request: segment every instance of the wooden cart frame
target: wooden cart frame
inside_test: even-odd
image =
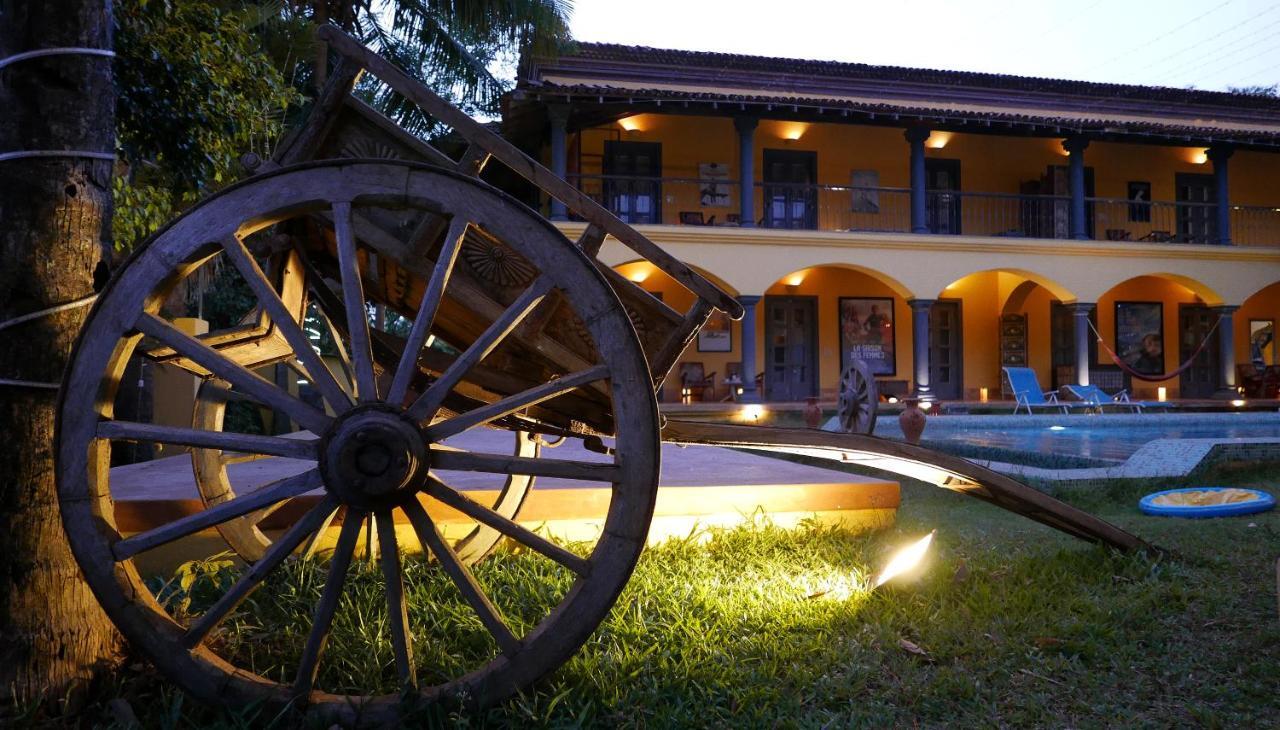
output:
[[[643,550],[658,484],[660,441],[746,447],[858,464],[918,479],[985,500],[1081,538],[1128,550],[1149,547],[1132,535],[1000,474],[931,450],[861,435],[665,421],[657,413],[655,392],[714,308],[740,318],[740,303],[554,174],[347,35],[327,26],[319,34],[340,59],[307,119],[254,176],[207,199],[160,232],[116,272],[88,318],[61,390],[57,439],[59,499],[72,550],[105,610],[132,644],[189,693],[213,703],[291,708],[342,724],[390,725],[424,702],[501,700],[567,661],[608,613]],[[289,678],[259,676],[219,653],[218,627],[294,553],[312,554],[331,521],[342,524],[295,670]],[[402,692],[378,696],[318,688],[322,657],[362,531],[385,583],[391,665]],[[405,522],[482,627],[490,648],[465,672],[427,679],[417,664],[404,580],[403,541],[395,522]],[[117,530],[109,467],[113,440],[160,442],[188,446],[206,509],[128,537]],[[249,565],[220,598],[197,617],[176,617],[153,597],[133,565],[133,557],[214,526]],[[544,616],[516,631],[470,568],[504,538],[545,557],[572,581]],[[538,477],[610,484],[612,496],[597,543],[573,550],[516,522],[524,497]],[[240,327],[197,337],[184,334],[162,315],[164,302],[180,282],[215,259],[236,269],[258,303]],[[204,380],[191,429],[115,418],[120,378],[131,357],[186,369]],[[458,160],[413,137],[350,95],[365,70],[454,131],[467,146]],[[688,312],[675,312],[594,259],[607,236],[628,247],[696,295]],[[480,171],[496,161],[589,223],[576,243],[522,203],[478,180]],[[231,461],[272,456],[315,462],[298,474],[236,496],[225,471]],[[303,429],[292,437],[234,433],[223,429],[226,404],[239,398],[282,413]],[[496,502],[481,505],[440,476],[450,471],[494,474],[506,481]],[[452,446],[449,440],[479,427],[513,434],[510,453],[489,453]],[[263,378],[254,370],[281,362],[304,374],[319,401],[309,401]],[[476,528],[460,540],[446,539],[428,507],[441,504],[474,520]],[[368,306],[384,306],[413,320],[408,333],[397,337],[368,327]],[[311,311],[337,342],[337,365],[324,361],[303,329]],[[546,448],[567,438],[581,443],[589,457],[551,458]],[[277,509],[293,515],[273,537],[259,526]],[[451,352],[430,347],[433,337],[455,346]]]

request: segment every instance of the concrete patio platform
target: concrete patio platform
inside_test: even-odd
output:
[[[662,445],[662,476],[648,542],[695,535],[710,526],[729,527],[764,516],[779,526],[791,526],[810,519],[857,529],[878,529],[892,525],[899,502],[898,482],[828,470],[715,447]],[[111,469],[111,479],[118,527],[125,534],[143,531],[201,509],[189,456],[182,455]],[[613,487],[564,479],[538,478],[521,512],[519,522],[565,540],[592,540],[599,534]],[[238,495],[268,483],[312,468],[314,462],[273,457],[229,465],[228,474]],[[211,529],[183,545],[154,551],[158,555],[144,555],[143,571],[171,569],[179,561],[224,551],[227,547]],[[439,478],[479,502],[492,504],[504,482],[503,475],[440,471]],[[480,429],[449,440],[449,446],[498,454],[512,454],[514,443],[510,433]],[[425,497],[423,503],[449,536],[462,536],[475,525],[467,517]],[[585,450],[572,439],[561,446],[542,451],[549,458],[604,462],[609,457]],[[262,525],[268,533],[284,527],[306,505],[319,499],[319,489],[276,513],[281,519]]]

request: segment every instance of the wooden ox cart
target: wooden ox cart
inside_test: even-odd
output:
[[[486,704],[507,696],[567,661],[603,620],[630,575],[644,544],[658,487],[660,442],[745,446],[864,464],[963,492],[1080,537],[1126,550],[1146,547],[1141,540],[1025,486],[959,458],[870,436],[666,421],[659,417],[654,393],[714,308],[741,317],[740,304],[568,184],[389,63],[331,27],[320,34],[341,59],[308,118],[255,175],[210,197],[154,236],[116,272],[87,321],[61,390],[57,451],[60,506],[74,554],[103,607],[131,644],[192,695],[214,703],[298,707],[337,722],[393,723],[408,705],[458,698]],[[341,525],[309,630],[299,634],[295,667],[261,672],[225,645],[219,626],[294,553],[310,546],[336,516]],[[387,606],[384,651],[403,691],[384,695],[317,682],[324,649],[362,533],[375,535]],[[152,442],[188,446],[206,509],[126,537],[117,530],[110,469],[112,441]],[[248,566],[202,614],[187,617],[158,602],[133,565],[133,557],[210,527],[218,528]],[[515,522],[532,481],[539,477],[612,485],[611,498],[595,545],[570,549]],[[131,357],[183,368],[205,380],[191,428],[116,419],[119,385]],[[214,263],[233,268],[256,298],[256,307],[240,326],[200,336],[187,335],[161,312],[177,285]],[[544,613],[515,622],[486,593],[471,567],[504,537],[549,559],[550,601]],[[411,534],[455,585],[454,595],[477,629],[453,634],[444,620],[410,627],[401,539]],[[350,95],[353,82],[366,70],[466,141],[459,160],[415,139]],[[689,312],[675,312],[594,259],[606,236],[614,237],[697,296]],[[573,242],[535,211],[476,178],[487,164],[502,164],[590,224]],[[227,462],[257,455],[310,461],[302,472],[237,496],[226,476]],[[300,429],[288,437],[239,433],[223,428],[227,402],[238,398],[285,415]],[[497,501],[483,505],[450,485],[441,473],[487,473],[504,482]],[[449,674],[414,658],[454,640],[469,642],[472,664]],[[442,503],[474,520],[476,528],[460,540],[446,539],[426,506]],[[498,454],[452,446],[446,441],[481,427],[513,436]],[[319,397],[310,401],[254,371],[281,363],[299,371]],[[412,322],[398,336],[370,327],[368,312],[379,306]],[[303,325],[319,321],[331,332],[337,355],[326,364]],[[258,527],[280,506],[295,517],[271,536]],[[584,446],[575,458],[551,458],[547,445],[568,439]]]

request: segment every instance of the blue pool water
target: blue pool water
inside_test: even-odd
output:
[[[1122,462],[1146,443],[1159,439],[1187,439],[1280,438],[1280,413],[1163,414],[1090,416],[1078,415],[1062,417],[1041,415],[1025,417],[943,416],[930,418],[924,434],[925,439],[1025,451],[1079,456]],[[895,417],[883,417],[877,421],[876,435],[891,438],[902,438]]]

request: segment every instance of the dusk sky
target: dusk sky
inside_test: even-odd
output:
[[[702,2],[695,0],[645,0],[637,3],[612,0],[576,0],[571,26],[575,39],[685,49],[973,71],[1207,89],[1280,83],[1280,0],[1005,0],[884,2],[813,0],[753,0]]]

